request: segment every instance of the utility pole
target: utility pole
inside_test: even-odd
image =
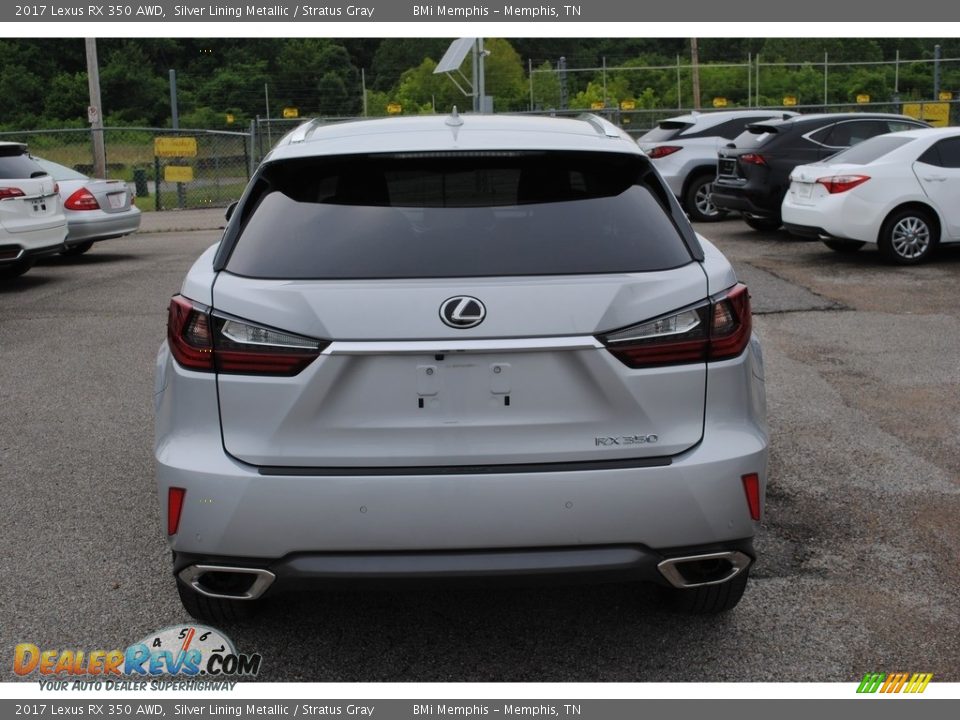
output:
[[[363,108],[363,116],[366,117],[368,116],[368,112],[367,95],[365,81],[365,69],[361,67],[361,84],[362,88]]]
[[[170,98],[171,104],[171,124],[174,131],[179,130],[179,120],[177,94],[176,73],[175,69],[169,69]],[[178,204],[179,208],[183,209],[186,204],[186,195],[184,186],[182,182],[177,182],[176,185]]]
[[[691,38],[690,42],[691,50],[692,78],[693,102],[693,108],[698,111],[701,109],[700,94],[699,60],[698,53],[698,43],[697,38]]]
[[[93,149],[93,175],[97,178],[106,178],[106,168],[105,149],[99,76],[96,42],[95,38],[86,38],[85,43],[89,93],[88,119],[91,125],[91,130]]]
[[[933,100],[939,101],[939,97],[941,81],[941,47],[938,43],[934,48],[933,86]]]
[[[565,56],[561,56],[557,64],[560,87],[560,109],[563,110],[567,109],[568,99],[567,74],[566,60]]]
[[[479,99],[479,113],[492,112],[492,108],[488,108],[486,99],[485,80],[485,58],[487,53],[484,49],[484,43],[483,38],[477,38],[476,43],[478,62],[477,66],[478,72],[476,80],[476,88]]]

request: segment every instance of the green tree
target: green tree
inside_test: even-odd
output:
[[[45,118],[66,120],[73,118],[87,119],[87,108],[89,104],[89,97],[87,76],[86,72],[69,73],[61,72],[52,78],[47,91],[43,95],[43,114]]]
[[[539,67],[535,68],[532,74],[532,89],[534,110],[558,109],[560,105],[560,82],[556,71],[550,61],[544,61]]]
[[[114,122],[135,125],[141,124],[158,125],[167,125],[171,116],[169,101],[163,102],[168,92],[168,79],[154,71],[141,43],[131,40],[101,56],[100,71],[101,98],[104,117],[110,116]]]
[[[349,56],[344,47],[333,40],[320,38],[300,38],[287,41],[282,47],[276,61],[277,68],[281,70],[283,80],[272,83],[277,105],[292,105],[304,111],[321,115],[350,115],[359,113],[362,105],[359,71],[351,64]]]
[[[399,85],[391,94],[393,101],[401,104],[404,114],[412,114],[436,112],[446,113],[455,105],[462,109],[470,106],[470,99],[464,96],[444,74],[434,74],[437,63],[428,57],[418,66],[403,73]]]
[[[529,89],[523,64],[519,55],[507,40],[495,38],[484,40],[484,49],[488,54],[485,58],[485,92],[494,98],[494,110],[499,111],[513,111],[527,109],[529,102]],[[469,54],[464,63],[470,63]]]
[[[371,90],[386,91],[397,87],[403,74],[409,69],[417,67],[424,60],[428,58],[439,61],[451,42],[451,39],[435,38],[388,38],[381,41],[373,57],[366,83]]]

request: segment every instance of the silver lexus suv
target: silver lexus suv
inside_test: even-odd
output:
[[[682,610],[707,613],[732,609],[744,592],[766,488],[767,437],[761,352],[752,331],[749,295],[720,251],[692,230],[675,198],[638,147],[621,129],[591,115],[573,119],[470,115],[452,115],[299,126],[265,158],[230,217],[222,239],[197,260],[169,305],[168,335],[158,354],[155,398],[157,479],[179,595],[191,616],[213,622],[242,618],[265,596],[348,581],[533,576],[659,583]]]

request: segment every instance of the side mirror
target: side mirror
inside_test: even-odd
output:
[[[225,218],[228,222],[233,215],[238,205],[238,201],[234,201],[226,208],[225,213]]]

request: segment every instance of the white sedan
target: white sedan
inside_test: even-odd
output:
[[[854,252],[867,243],[876,244],[886,259],[899,264],[914,264],[926,260],[938,244],[960,242],[960,127],[911,130],[874,137],[820,162],[796,167],[790,175],[791,184],[782,205],[784,225],[793,234],[821,239],[830,248],[839,252]]]
[[[80,255],[89,250],[94,242],[123,236],[137,231],[140,226],[142,212],[133,203],[133,191],[123,180],[93,179],[66,166],[38,157],[34,159],[57,183],[67,221],[68,233],[62,255]]]

